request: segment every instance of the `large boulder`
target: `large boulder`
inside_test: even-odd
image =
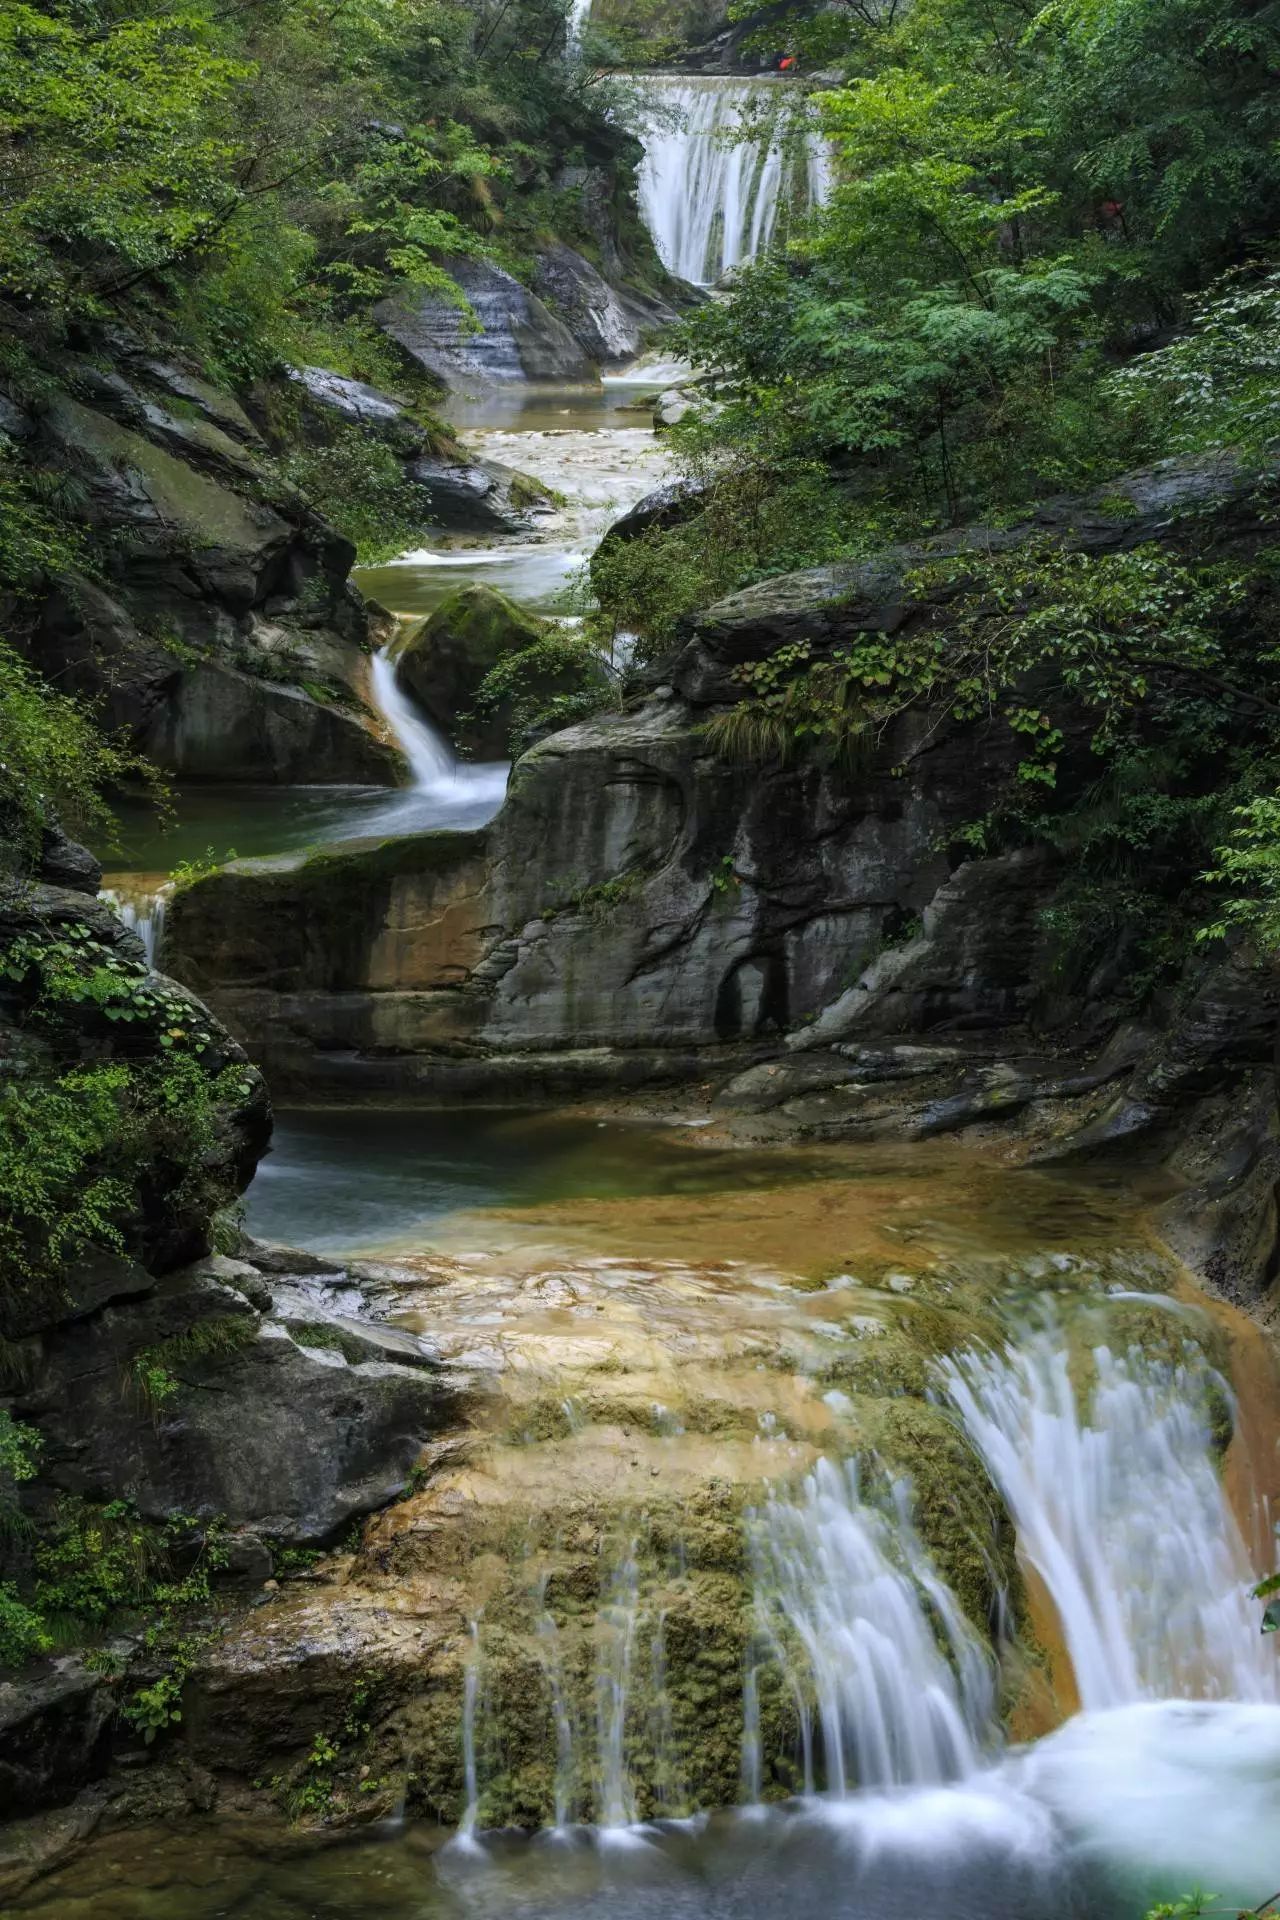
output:
[[[528,531],[536,515],[552,511],[552,499],[548,489],[536,479],[495,461],[477,457],[424,453],[406,463],[406,476],[427,496],[429,521],[453,532],[500,535]]]
[[[509,699],[481,714],[474,713],[475,699],[488,672],[507,656],[533,646],[549,632],[548,624],[523,611],[498,590],[481,584],[456,589],[420,626],[408,630],[395,646],[396,677],[407,693],[463,754],[485,761],[505,758],[512,716]]]
[[[430,289],[415,289],[384,301],[374,310],[377,323],[444,387],[525,380],[565,384],[595,384],[596,368],[566,323],[514,277],[491,263],[450,257],[443,264],[465,295],[469,311]]]

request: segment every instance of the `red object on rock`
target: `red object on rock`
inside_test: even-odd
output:
[[[781,58],[779,64],[779,71],[788,71],[796,65],[796,57],[788,55]]]

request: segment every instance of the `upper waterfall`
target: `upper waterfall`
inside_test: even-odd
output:
[[[764,77],[647,75],[644,83],[663,115],[644,135],[645,154],[639,177],[639,205],[664,265],[680,279],[711,286],[731,268],[752,260],[769,246],[782,210],[820,204],[828,191],[828,161],[824,143],[802,123],[798,111],[803,97],[791,82]]]

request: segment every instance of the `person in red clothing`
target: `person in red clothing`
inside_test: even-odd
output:
[[[797,64],[796,56],[788,55],[784,55],[779,60],[778,66],[780,71],[784,72],[792,70]]]

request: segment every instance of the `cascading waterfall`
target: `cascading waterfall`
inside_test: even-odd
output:
[[[814,1750],[819,1747],[827,1790],[928,1784],[961,1778],[974,1770],[995,1720],[992,1665],[911,1525],[906,1487],[897,1485],[885,1510],[863,1498],[857,1460],[838,1465],[824,1459],[807,1476],[797,1497],[776,1493],[750,1520],[757,1635],[746,1698],[744,1781],[758,1793],[761,1764],[757,1664],[779,1659],[800,1712],[807,1790],[814,1785]]]
[[[1257,1603],[1250,1597],[1255,1576],[1217,1471],[1211,1414],[1229,1390],[1192,1344],[1177,1362],[1099,1345],[1092,1353],[1094,1385],[1086,1397],[1075,1391],[1069,1342],[1061,1329],[1049,1324],[1005,1353],[971,1352],[940,1364],[946,1390],[1009,1507],[1024,1556],[1041,1577],[1059,1614],[1082,1704],[1087,1710],[1167,1698],[1280,1702],[1280,1664],[1259,1631]]]
[[[158,964],[162,946],[172,885],[167,882],[153,891],[144,893],[133,891],[127,893],[119,888],[104,887],[101,892],[102,899],[111,906],[120,920],[141,942],[148,965],[154,969]]]
[[[827,198],[830,168],[825,143],[802,123],[803,95],[788,81],[717,76],[646,76],[645,85],[663,113],[645,134],[645,155],[639,178],[639,205],[663,263],[672,273],[695,284],[712,285],[729,270],[755,258],[769,246],[783,207],[805,208]]]
[[[371,690],[373,699],[408,762],[414,791],[453,809],[470,802],[498,805],[505,791],[510,766],[505,762],[469,763],[458,760],[443,737],[417,710],[399,686],[390,652],[384,647],[371,662]]]
[[[626,1730],[635,1648],[639,1625],[639,1569],[633,1540],[612,1570],[607,1597],[601,1611],[602,1644],[596,1672],[596,1713],[598,1760],[597,1803],[599,1823],[607,1827],[632,1824],[636,1817],[635,1793],[626,1762]]]

